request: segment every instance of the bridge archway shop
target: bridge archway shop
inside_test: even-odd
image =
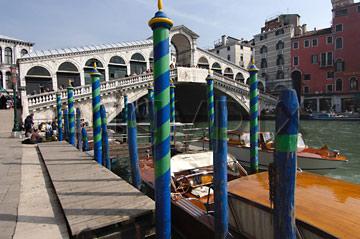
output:
[[[50,73],[45,67],[39,66],[33,66],[27,73],[25,77],[26,85],[26,90],[27,94],[37,94],[52,90],[53,88],[52,82],[52,78]]]

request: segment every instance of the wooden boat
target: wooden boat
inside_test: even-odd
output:
[[[214,199],[212,187],[213,171],[213,152],[204,152],[193,154],[180,154],[171,158],[171,171],[172,181],[171,185],[172,219],[172,225],[174,230],[184,238],[214,238],[214,220],[213,216],[214,206]],[[147,189],[146,194],[154,199],[154,173],[152,157],[139,159],[140,172],[141,178]],[[246,171],[238,163],[235,158],[228,157],[228,181],[247,175]],[[243,238],[234,231],[230,230],[230,238]]]
[[[359,238],[360,232],[360,185],[309,173],[297,171],[295,195],[295,208],[297,232],[297,238],[309,239],[330,238]],[[249,238],[266,239],[273,238],[272,211],[269,199],[268,172],[263,172],[234,180],[228,183],[229,201],[229,224],[239,233],[243,234]]]
[[[345,157],[339,154],[339,151],[335,150],[333,152],[329,152],[326,145],[320,149],[311,148],[305,144],[301,134],[299,134],[298,137],[297,163],[297,167],[304,171],[320,174],[325,174],[334,169],[340,166],[348,160]],[[240,164],[246,167],[250,167],[250,133],[242,131],[228,131],[228,152],[236,157]],[[258,148],[259,170],[267,170],[269,163],[273,162],[274,144],[274,138],[272,132],[259,132]],[[200,146],[204,142],[197,142],[196,145]]]
[[[309,120],[317,120],[334,121],[360,121],[360,116],[358,113],[348,114],[339,114],[329,113],[326,113],[322,114],[310,114],[309,116]]]

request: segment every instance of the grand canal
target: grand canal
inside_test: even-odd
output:
[[[348,159],[347,163],[325,175],[326,176],[360,184],[360,122],[352,121],[321,121],[301,120],[299,124],[299,131],[303,136],[307,145],[313,147],[320,148],[323,144],[327,144],[330,150],[340,150],[340,154],[344,156]],[[232,130],[236,129],[249,131],[249,121],[230,121],[227,129]],[[259,121],[259,131],[270,131],[275,132],[275,121],[267,120]],[[207,123],[201,122],[203,123],[195,123],[196,127],[206,127]]]

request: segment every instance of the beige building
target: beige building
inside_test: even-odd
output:
[[[10,73],[10,65],[17,65],[17,59],[28,53],[32,52],[33,47],[35,43],[28,42],[21,40],[1,35],[0,36],[0,86],[6,89],[10,89],[13,87],[9,83],[11,74]]]
[[[261,33],[254,36],[255,46],[255,60],[256,66],[260,69],[259,74],[259,80],[263,80],[266,84],[265,89],[267,93],[277,94],[284,89],[292,89],[291,70],[291,37],[299,35],[304,31],[306,31],[306,25],[300,26],[300,16],[297,14],[282,14],[265,22],[265,26],[261,28]]]

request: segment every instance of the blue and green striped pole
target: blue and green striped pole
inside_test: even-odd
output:
[[[69,129],[68,114],[68,110],[66,109],[64,109],[64,127],[65,137],[66,141],[69,141]]]
[[[58,90],[56,93],[57,109],[58,126],[58,139],[59,141],[63,141],[63,134],[62,129],[63,131],[62,120],[61,103],[61,93],[59,89]]]
[[[252,57],[252,65],[249,69],[250,75],[250,170],[251,174],[257,173],[258,171],[258,95],[257,80],[257,76],[259,69],[255,67],[254,60]]]
[[[77,147],[81,152],[82,150],[82,145],[81,128],[81,113],[80,108],[76,108],[76,127],[77,143]]]
[[[154,155],[154,120],[153,122],[154,116],[154,95],[152,83],[150,82],[148,87],[148,91],[149,109],[149,113],[150,129],[150,133],[151,137],[150,139],[151,145],[152,155]]]
[[[162,1],[158,0],[158,5],[159,11],[157,11],[154,17],[149,21],[149,25],[153,31],[154,73],[154,129],[155,133],[154,146],[155,195],[155,204],[156,208],[155,212],[156,220],[156,232],[157,238],[165,238],[167,239],[171,237],[171,212],[170,189],[170,92],[169,88],[170,78],[169,36],[169,32],[174,23],[168,18],[162,10]]]
[[[109,148],[109,143],[107,127],[106,111],[104,105],[100,105],[101,122],[102,134],[102,161],[104,166],[111,170],[111,166]]]
[[[69,124],[69,143],[75,147],[75,115],[73,101],[73,85],[72,87],[71,82],[69,79],[69,84],[67,88],[68,96],[68,110],[69,118],[68,116]]]
[[[295,197],[296,175],[297,147],[299,115],[299,106],[297,96],[295,90],[282,90],[276,109],[276,125],[275,148],[274,176],[275,178],[274,185],[275,189],[274,200],[274,212],[273,216],[274,224],[274,238],[295,238],[296,234],[295,219]]]
[[[100,164],[102,164],[102,147],[101,126],[100,104],[100,79],[101,73],[97,70],[95,61],[94,64],[94,70],[90,73],[92,81],[92,96],[93,118],[93,139],[94,157],[96,161]]]
[[[175,86],[172,79],[171,81],[170,79],[170,119],[173,125],[171,127],[171,133],[173,134],[171,138],[172,141],[174,141],[175,137]]]
[[[136,117],[135,108],[133,103],[129,103],[128,105],[129,119],[127,123],[128,129],[128,143],[130,160],[132,176],[132,180],[133,186],[140,190],[141,183],[138,157],[137,146],[137,134],[136,121]]]
[[[82,131],[82,135],[83,147],[83,151],[89,151],[88,141],[87,132],[85,128],[83,126]]]
[[[208,75],[206,79],[207,83],[207,102],[208,118],[209,138],[209,149],[212,150],[213,150],[213,145],[214,131],[213,126],[214,128],[214,103],[213,86],[213,82],[214,78],[210,75],[210,68],[209,71]]]
[[[216,108],[214,134],[214,148],[213,152],[214,178],[214,190],[215,212],[215,238],[220,239],[227,238],[228,232],[228,213],[227,182],[227,121],[228,115],[225,96],[219,96],[216,102]]]
[[[126,136],[125,137],[125,142],[127,142],[127,137],[128,137],[127,133],[127,129],[128,115],[128,96],[126,90],[124,92],[124,111],[125,117],[124,115],[125,119],[125,129],[124,127],[125,131],[124,129],[125,132],[124,132]]]

